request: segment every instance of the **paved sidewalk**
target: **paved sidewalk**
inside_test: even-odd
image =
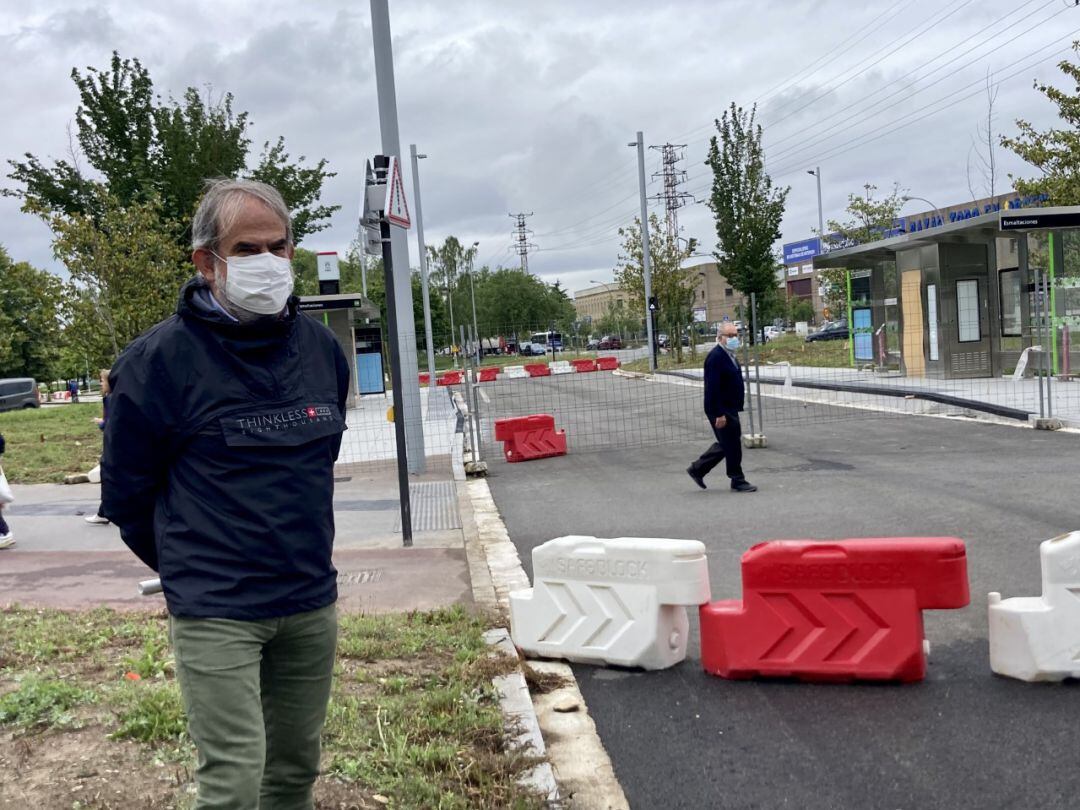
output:
[[[887,389],[899,389],[936,394],[1027,412],[1032,420],[1040,414],[1039,380],[1031,376],[1013,380],[1011,376],[967,379],[939,379],[907,376],[894,372],[883,373],[849,368],[826,368],[777,364],[764,364],[759,367],[762,383],[762,394],[769,397],[788,398],[867,407],[882,407],[916,413],[927,411],[927,403],[855,391],[837,392],[800,386],[800,384],[824,384]],[[1049,397],[1044,389],[1045,408],[1069,427],[1080,427],[1080,382],[1055,378],[1051,381]],[[702,380],[703,371],[699,368],[679,370],[678,375]],[[750,376],[752,382],[756,380],[755,370],[751,367]],[[792,385],[775,385],[790,380]]]
[[[452,604],[473,602],[458,495],[448,456],[429,458],[429,472],[410,479],[415,547],[403,549],[396,472],[394,465],[339,465],[335,493],[336,538],[334,560],[339,572],[339,599],[343,610],[370,612],[425,610]],[[0,605],[16,604],[70,608],[106,605],[123,609],[163,608],[163,596],[143,597],[137,595],[136,582],[155,576],[125,548],[115,527],[86,524],[84,517],[96,513],[101,488],[93,484],[55,485],[14,486],[18,500],[5,513],[17,541],[16,547],[0,551]]]

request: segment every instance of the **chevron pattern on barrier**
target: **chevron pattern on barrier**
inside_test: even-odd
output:
[[[497,367],[488,367],[484,368],[479,368],[477,382],[489,382],[497,380],[500,369]]]
[[[463,381],[463,372],[459,370],[460,371],[449,371],[437,377],[436,384],[438,386],[443,386],[460,385]]]
[[[550,376],[552,372],[546,363],[535,363],[531,364],[527,364],[523,367],[530,377],[537,377]]]
[[[509,462],[515,462],[564,455],[568,452],[565,432],[556,430],[553,416],[544,414],[498,420],[495,423],[495,440],[503,442],[504,458]]]
[[[617,370],[620,366],[620,361],[615,357],[598,357],[596,360],[597,366],[599,370],[606,371]]]
[[[729,679],[759,676],[792,677],[810,681],[886,680],[909,682],[924,679],[927,665],[922,610],[959,608],[969,604],[965,546],[958,538],[934,538],[874,538],[832,542],[806,541],[774,541],[755,545],[742,557],[743,599],[717,601],[699,608],[702,663],[706,671]]]

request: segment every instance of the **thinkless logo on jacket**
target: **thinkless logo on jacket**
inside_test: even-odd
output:
[[[247,414],[235,417],[235,428],[245,435],[269,433],[287,431],[319,422],[333,421],[334,417],[332,408],[322,405],[309,405],[309,406],[251,415]]]

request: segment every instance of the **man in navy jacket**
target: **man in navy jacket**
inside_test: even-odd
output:
[[[280,194],[273,187],[250,181],[218,180],[209,184],[192,223],[193,261],[200,274],[181,289],[177,313],[146,332],[126,347],[110,373],[111,396],[102,463],[102,510],[134,553],[160,576],[170,615],[170,630],[190,731],[198,750],[198,808],[311,808],[313,783],[319,771],[319,740],[329,697],[336,642],[336,571],[330,559],[334,540],[333,471],[344,429],[350,367],[329,329],[297,312],[290,259],[293,253],[290,214]]]
[[[758,488],[747,481],[741,468],[742,452],[739,412],[744,408],[744,384],[735,352],[738,346],[738,330],[732,322],[725,322],[717,339],[717,346],[711,350],[704,363],[704,409],[716,439],[715,443],[687,468],[687,472],[698,486],[705,490],[704,477],[722,461],[726,459],[726,472],[731,481],[731,490],[738,492],[753,492]]]

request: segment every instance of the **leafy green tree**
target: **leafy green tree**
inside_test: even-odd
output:
[[[40,380],[50,379],[59,358],[61,338],[60,322],[57,317],[62,297],[62,281],[52,274],[35,268],[25,262],[14,263],[0,245],[0,377],[33,377]]]
[[[876,186],[866,183],[863,195],[849,194],[847,209],[848,217],[845,221],[829,220],[827,224],[828,233],[823,239],[831,248],[843,248],[885,239],[895,227],[901,209],[905,202],[905,191],[895,182],[889,195],[881,199],[875,198]],[[818,272],[818,279],[824,305],[833,319],[846,312],[847,298],[847,270],[843,268],[827,268]]]
[[[815,313],[811,301],[805,298],[799,298],[792,303],[790,309],[792,321],[798,321],[813,322]]]
[[[148,201],[125,204],[102,188],[97,188],[91,202],[94,213],[68,214],[37,209],[34,202],[29,203],[32,210],[44,216],[54,234],[53,248],[56,258],[66,264],[72,284],[68,291],[70,319],[65,329],[85,333],[89,345],[104,343],[109,347],[111,358],[115,358],[123,347],[142,332],[175,311],[178,290],[183,281],[195,273],[185,258],[185,252],[175,241],[173,223],[163,217],[160,201],[152,196]]]
[[[1035,88],[1056,106],[1063,126],[1040,132],[1024,119],[1015,121],[1020,133],[1017,137],[1001,137],[1001,144],[1010,149],[1041,173],[1040,177],[1028,180],[1009,177],[1020,195],[1048,194],[1048,205],[1075,205],[1080,203],[1080,65],[1064,60],[1058,66],[1068,79],[1077,85],[1074,92],[1035,82]],[[1074,41],[1073,48],[1080,55],[1080,41]]]
[[[641,332],[643,319],[639,313],[632,310],[625,306],[623,300],[608,303],[607,311],[593,326],[591,331],[598,335],[605,335],[614,334],[624,338]]]
[[[894,228],[900,211],[905,202],[905,192],[896,182],[889,195],[881,199],[874,197],[878,187],[867,182],[864,186],[864,195],[849,194],[846,211],[850,217],[843,222],[829,219],[826,228],[828,232],[824,238],[825,243],[832,248],[844,248],[876,241],[886,238]]]
[[[649,239],[651,266],[651,288],[658,305],[655,319],[657,331],[679,335],[684,327],[692,322],[692,307],[697,271],[683,266],[686,259],[696,251],[697,243],[694,238],[684,242],[671,236],[661,225],[656,215],[649,215]],[[617,285],[628,293],[631,311],[645,313],[645,304],[641,222],[639,218],[635,218],[632,224],[618,230],[623,241],[614,275]],[[681,359],[682,342],[675,338],[676,356]]]
[[[533,275],[518,268],[498,268],[494,271],[484,266],[476,274],[477,318],[480,330],[486,338],[516,334],[520,337],[526,337],[534,331],[545,331],[553,325],[559,331],[571,331],[575,315],[572,303],[558,284],[550,285]]]
[[[773,245],[780,236],[780,227],[789,187],[775,188],[764,166],[761,126],[755,122],[756,106],[748,112],[733,103],[715,123],[719,135],[711,138],[706,162],[714,172],[709,205],[714,214],[717,237],[717,271],[737,290],[747,296],[754,292],[762,308],[776,306],[777,290]]]
[[[79,91],[80,104],[75,114],[75,137],[70,160],[56,160],[50,167],[28,152],[23,162],[11,161],[9,178],[23,187],[3,192],[23,199],[27,209],[47,218],[55,216],[102,215],[100,186],[122,206],[145,203],[155,197],[163,217],[170,222],[175,241],[185,248],[190,234],[185,230],[207,178],[222,176],[246,176],[268,182],[277,187],[292,210],[294,234],[298,243],[308,234],[328,227],[328,218],[339,206],[317,205],[323,182],[335,174],[326,170],[326,159],[304,167],[304,156],[292,163],[281,139],[264,145],[259,162],[248,171],[247,164],[249,145],[247,112],[234,113],[232,95],[227,93],[216,100],[202,97],[195,88],[187,88],[179,101],[156,96],[150,75],[138,59],[122,59],[115,51],[108,69],[87,68],[85,74],[73,68],[71,77]],[[83,159],[92,173],[83,169]]]

